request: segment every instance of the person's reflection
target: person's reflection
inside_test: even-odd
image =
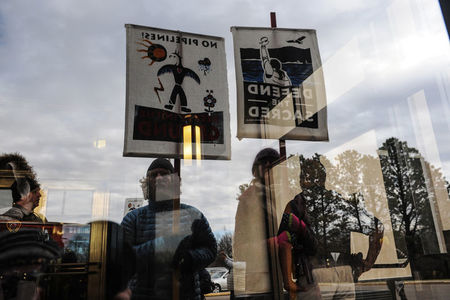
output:
[[[312,230],[311,222],[306,207],[305,200],[302,194],[298,194],[286,206],[283,214],[278,233],[277,238],[279,253],[279,257],[283,280],[283,286],[289,292],[290,299],[294,299],[299,295],[298,299],[321,299],[320,292],[317,284],[314,280],[312,272],[312,266],[309,257],[315,255],[317,251],[318,242]]]
[[[33,169],[22,155],[16,154],[4,154],[0,156],[0,180],[2,188],[10,189],[13,206],[0,216],[0,299],[41,299],[46,291],[44,279],[45,275],[62,255],[62,243],[57,243],[44,227],[42,219],[32,211],[39,205],[40,197],[40,185]]]
[[[174,199],[179,197],[179,180],[171,163],[165,159],[159,158],[154,160],[148,169],[145,179],[141,181],[145,198],[149,200],[148,205],[131,211],[124,217],[122,224],[126,241],[132,245],[135,255],[136,271],[126,290],[117,295],[117,299],[170,299],[177,295],[179,299],[201,299],[206,291],[201,290],[202,277],[206,273],[202,270],[215,260],[217,252],[217,244],[208,222],[204,215],[194,207],[184,204],[174,213]]]
[[[7,176],[14,179],[10,187],[12,196],[13,203],[12,208],[0,215],[0,221],[20,221],[44,223],[44,220],[34,213],[34,209],[39,206],[41,194],[40,186],[35,173],[24,157],[18,154],[8,154],[0,156],[0,165],[2,165],[2,171],[6,174],[11,173]]]
[[[280,249],[280,260],[283,270],[283,276],[286,288],[291,291],[298,291],[298,299],[321,299],[320,294],[315,291],[317,282],[326,284],[321,286],[322,292],[331,295],[333,299],[355,299],[355,288],[353,282],[356,282],[361,274],[371,269],[381,249],[384,228],[379,220],[363,208],[352,214],[350,204],[336,192],[325,189],[326,170],[317,157],[313,159],[305,159],[301,157],[301,165],[300,184],[303,191],[287,204],[280,227],[278,238]],[[350,250],[350,235],[351,231],[363,233],[369,236],[369,246],[364,260],[362,253],[352,254]],[[317,250],[315,239],[311,238],[310,229],[317,240]],[[291,278],[296,279],[295,286]],[[311,283],[314,288],[309,290]]]
[[[247,189],[240,195],[235,220],[235,228],[233,245],[234,295],[237,297],[241,295],[250,296],[254,299],[271,299],[271,280],[269,262],[269,256],[267,244],[269,239],[267,226],[268,218],[267,206],[265,194],[265,175],[279,158],[279,154],[276,150],[269,148],[265,148],[256,155],[252,168],[252,173],[254,177]]]

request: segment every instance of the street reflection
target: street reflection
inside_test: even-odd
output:
[[[179,177],[168,166],[169,172],[158,172],[154,178],[150,169],[141,182],[144,198],[151,201],[133,209],[127,208],[123,226],[102,220],[109,215],[110,193],[92,189],[42,189],[34,170],[24,157],[18,154],[5,154],[0,157],[0,186],[2,206],[0,217],[0,270],[2,298],[71,299],[64,295],[77,295],[76,299],[85,299],[89,296],[123,299],[147,295],[184,299],[201,287],[199,295],[217,290],[230,292],[230,299],[251,298],[272,299],[278,296],[293,299],[321,299],[329,297],[352,299],[364,296],[388,295],[408,300],[418,283],[449,279],[449,213],[447,209],[450,186],[441,169],[426,159],[420,151],[398,138],[390,137],[370,152],[360,151],[357,140],[335,151],[310,156],[292,155],[283,161],[276,150],[268,148],[259,151],[252,164],[252,182],[240,184],[234,234],[222,235],[218,248],[220,255],[216,258],[216,242],[206,220],[200,210],[179,203],[180,191]],[[131,218],[153,208],[155,229],[151,235],[136,238],[136,228],[144,227],[148,220],[132,220],[133,225],[128,224]],[[219,289],[205,268],[214,262],[213,267],[226,267],[229,271]],[[207,250],[207,259],[193,262],[186,253]],[[98,220],[88,224],[66,222],[74,220]],[[48,223],[47,216],[57,220],[67,223]],[[82,203],[90,210],[84,211],[76,203]],[[438,289],[427,285],[421,291]],[[368,283],[382,281],[376,288]]]

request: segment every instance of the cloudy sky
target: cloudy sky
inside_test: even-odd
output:
[[[0,152],[21,152],[34,166],[44,186],[49,192],[49,210],[57,220],[65,220],[60,215],[62,210],[75,217],[69,220],[86,221],[91,211],[90,202],[84,201],[94,192],[107,193],[110,199],[109,218],[121,221],[125,198],[142,197],[138,181],[144,174],[152,158],[122,158],[125,120],[125,23],[134,24],[224,37],[226,45],[232,144],[232,159],[228,161],[202,161],[201,166],[182,166],[182,201],[194,205],[203,211],[216,231],[233,229],[238,186],[251,180],[251,164],[256,153],[265,146],[278,147],[278,140],[236,139],[236,90],[231,26],[270,27],[270,11],[277,12],[278,27],[316,29],[323,66],[328,103],[329,142],[287,141],[287,154],[337,153],[345,148],[353,148],[359,151],[373,153],[387,137],[395,136],[418,148],[427,159],[450,176],[449,69],[449,44],[438,2],[422,0],[360,1],[355,0],[327,1],[257,1],[201,1],[24,1],[19,0],[0,2]],[[106,140],[106,147],[100,148],[93,146],[97,140]],[[60,209],[63,199],[71,203]],[[64,196],[61,190],[74,191]]]

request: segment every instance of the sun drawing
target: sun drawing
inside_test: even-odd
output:
[[[146,39],[142,39],[142,42],[138,42],[136,43],[143,46],[147,48],[145,49],[139,49],[136,51],[147,53],[147,55],[140,57],[143,59],[147,59],[147,58],[151,60],[151,63],[148,64],[151,65],[156,61],[156,62],[160,62],[165,60],[167,56],[167,52],[164,46],[163,46],[159,44],[155,44],[150,41]]]

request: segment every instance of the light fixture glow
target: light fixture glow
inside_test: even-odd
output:
[[[183,127],[183,157],[185,165],[189,165],[191,164],[192,156],[192,127],[193,126],[189,125]]]
[[[201,147],[201,133],[200,128],[199,126],[195,126],[195,134],[196,142],[195,140],[196,146],[196,153],[197,165],[199,165],[201,161],[202,154]]]

